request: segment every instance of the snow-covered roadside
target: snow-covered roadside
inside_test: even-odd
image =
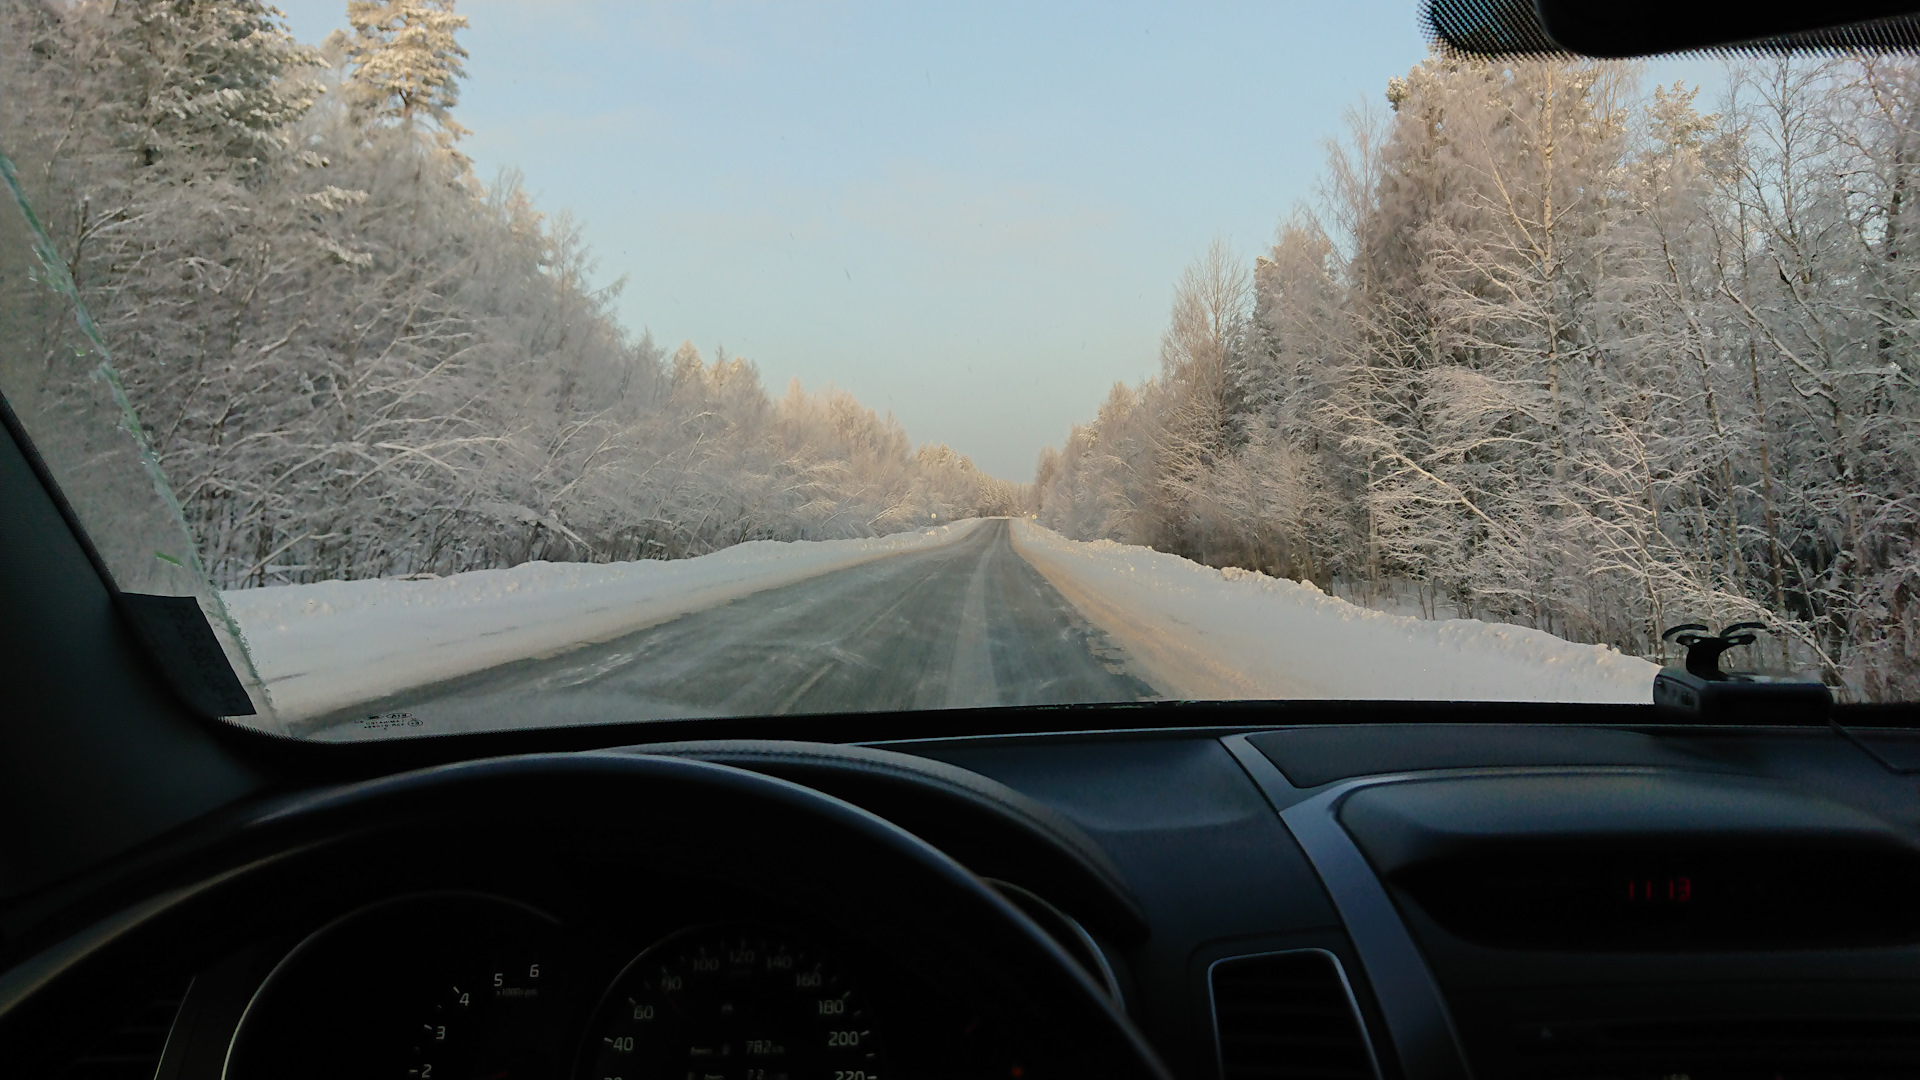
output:
[[[1656,665],[1605,646],[1573,644],[1540,630],[1469,620],[1431,621],[1367,610],[1304,585],[1236,569],[1215,570],[1166,553],[1110,542],[1073,542],[1029,521],[1013,521],[1013,544],[1063,595],[1119,644],[1155,688],[1171,696],[1190,698],[1289,698],[1507,700],[1648,703]]]
[[[283,726],[407,689],[637,631],[687,613],[889,555],[952,543],[974,531],[975,521],[876,538],[817,542],[748,542],[694,559],[603,564],[533,562],[506,569],[476,571],[427,580],[357,580],[237,590],[223,593]]]

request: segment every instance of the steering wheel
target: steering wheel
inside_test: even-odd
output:
[[[1014,906],[946,854],[878,816],[802,785],[720,764],[622,751],[506,757],[442,766],[281,799],[234,814],[168,854],[145,876],[155,896],[56,947],[29,979],[0,983],[0,1055],[29,1051],[57,1034],[119,970],[193,961],[189,941],[236,936],[264,901],[313,878],[319,854],[379,850],[432,838],[471,846],[570,837],[625,852],[648,864],[725,880],[751,878],[879,947],[962,972],[972,985],[992,988],[998,1006],[1047,1039],[1047,1057],[1091,1076],[1166,1080],[1171,1076],[1142,1036],[1073,957]]]

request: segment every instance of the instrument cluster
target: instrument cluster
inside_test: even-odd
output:
[[[1034,1073],[981,1018],[908,987],[901,973],[816,929],[729,918],[674,928],[631,955],[607,956],[605,946],[534,906],[483,892],[439,892],[397,897],[351,912],[310,934],[273,966],[244,1008],[226,1056],[224,1080],[330,1080],[342,1076],[428,1080],[891,1080],[904,1064],[910,1075],[1025,1077]]]

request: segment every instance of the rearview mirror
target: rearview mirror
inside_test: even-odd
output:
[[[1458,51],[1488,55],[1515,55],[1568,52],[1599,58],[1625,58],[1680,52],[1741,48],[1768,51],[1920,51],[1920,3],[1915,0],[1825,0],[1819,3],[1742,3],[1725,0],[1481,0],[1430,0],[1426,19],[1433,34]]]

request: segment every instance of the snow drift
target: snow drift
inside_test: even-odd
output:
[[[977,527],[978,519],[951,525],[875,538],[811,542],[749,541],[697,558],[601,564],[531,562],[505,569],[474,571],[426,580],[368,579],[236,590],[223,593],[282,726],[298,729],[300,721],[415,687],[619,636],[751,594],[890,555],[956,542]]]
[[[1507,700],[1649,703],[1656,665],[1605,646],[1576,644],[1539,630],[1468,620],[1431,621],[1367,610],[1305,585],[1243,570],[1218,570],[1151,549],[1106,541],[1074,542],[1027,520],[1013,521],[1013,544],[1062,594],[1124,649],[1139,675],[1168,696],[1204,699],[1291,698]]]

